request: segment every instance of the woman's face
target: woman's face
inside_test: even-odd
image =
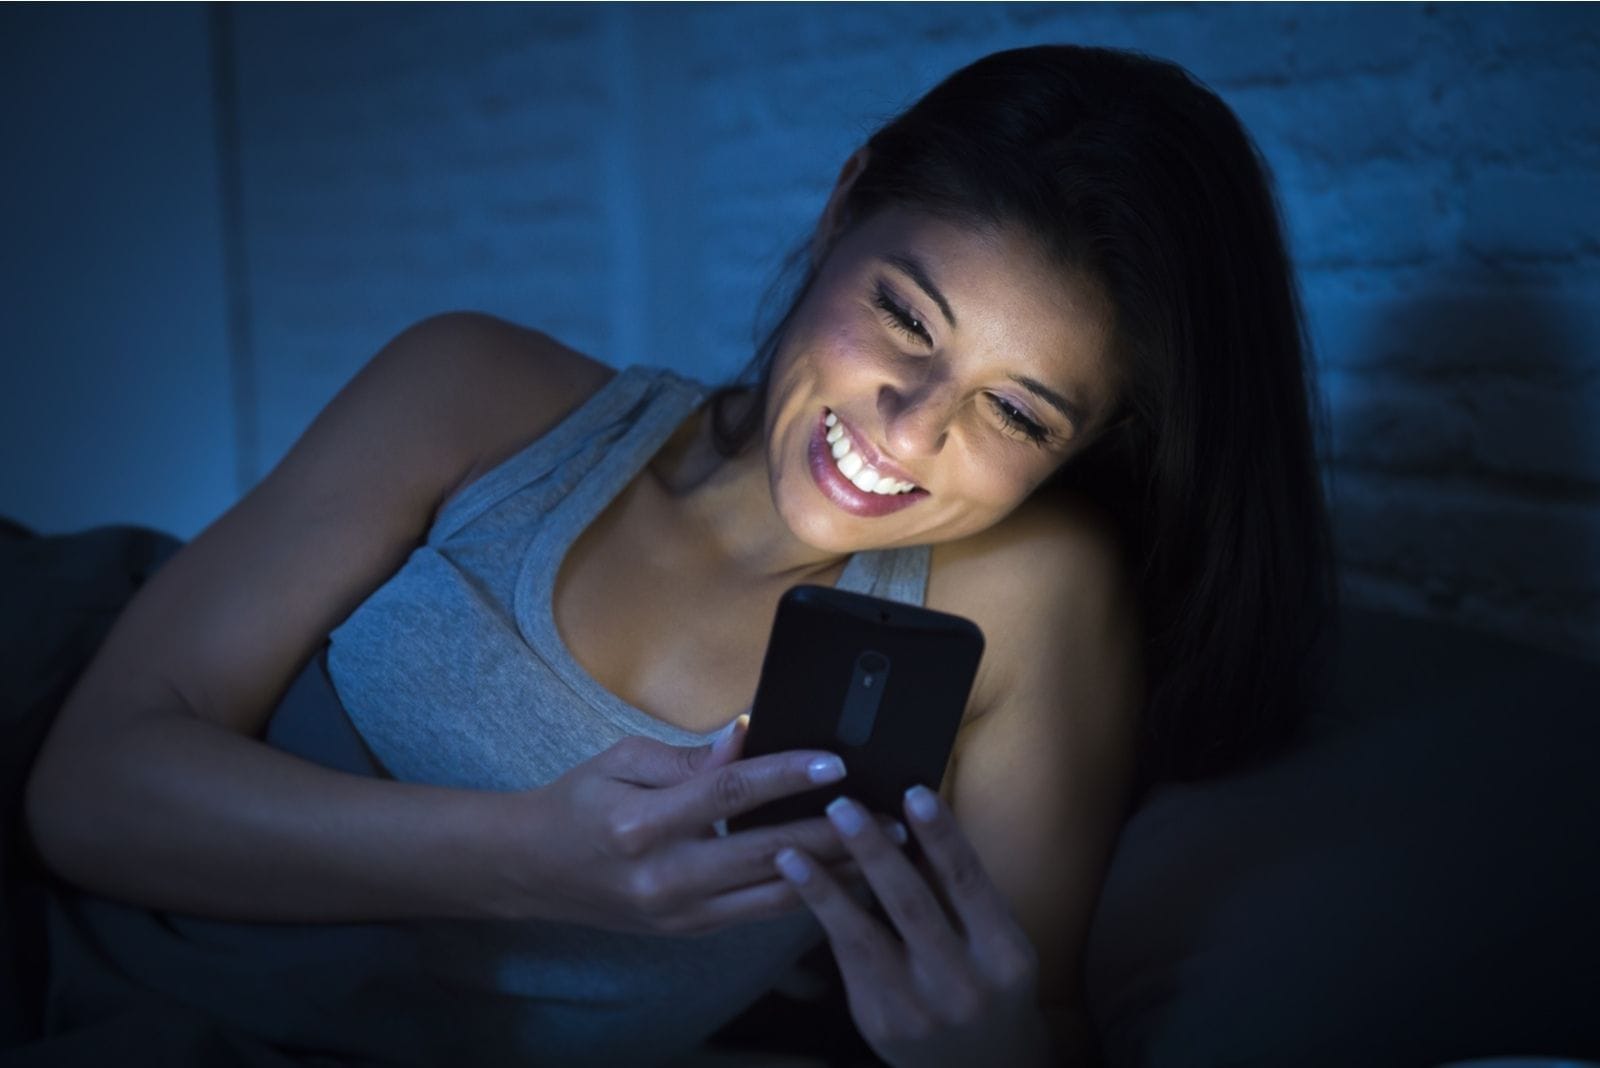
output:
[[[1012,229],[975,229],[895,207],[879,212],[844,234],[832,248],[779,344],[768,397],[765,437],[771,491],[780,515],[798,538],[816,548],[839,552],[955,540],[982,530],[1001,520],[1103,427],[1116,400],[1109,356],[1112,313],[1098,286],[1049,264],[1032,242]]]

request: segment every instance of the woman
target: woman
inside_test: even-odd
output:
[[[1289,721],[1327,597],[1326,551],[1293,288],[1264,168],[1227,107],[1173,66],[1118,52],[1049,46],[997,54],[955,73],[848,160],[808,247],[804,283],[758,358],[753,384],[713,394],[662,371],[612,371],[535,333],[475,315],[441,316],[401,334],[334,400],[274,473],[171,562],[132,604],[67,703],[30,782],[29,823],[48,863],[95,894],[64,908],[55,938],[90,945],[127,975],[285,1047],[370,1059],[662,1060],[694,1045],[774,981],[820,932],[831,943],[861,1035],[890,1064],[1055,1063],[1086,1050],[1077,960],[1101,873],[1136,778],[1214,770],[1266,748]],[[823,819],[717,837],[708,828],[767,799],[837,781],[846,770],[824,752],[738,759],[740,731],[777,597],[804,581],[910,599],[976,620],[989,644],[942,791],[912,790],[902,817],[927,859],[913,865],[886,826],[845,797]],[[238,978],[270,957],[272,1006],[263,1011]],[[87,1018],[94,1000],[58,990],[58,1019]],[[883,904],[875,915],[847,887],[858,876]],[[325,700],[295,696],[332,678]]]

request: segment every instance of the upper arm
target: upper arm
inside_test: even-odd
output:
[[[957,818],[1039,953],[1041,996],[1049,1002],[1074,1002],[1080,997],[1078,969],[1090,916],[1128,796],[1141,688],[1137,622],[1116,542],[1106,526],[1091,514],[1032,505],[971,543],[936,553],[929,602],[973,618],[989,637],[970,716],[959,737],[947,786]]]
[[[133,599],[64,708],[57,735],[85,726],[101,728],[149,710],[177,708],[244,733],[258,732],[293,674],[330,630],[401,564],[424,535],[442,501],[474,475],[545,429],[605,379],[607,369],[530,331],[480,315],[454,314],[423,321],[395,338],[334,398],[274,470],[254,489],[176,555]]]

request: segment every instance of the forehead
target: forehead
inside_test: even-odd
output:
[[[889,208],[863,221],[841,240],[835,254],[847,271],[884,271],[924,309],[924,314],[962,350],[980,353],[1017,372],[1048,379],[1061,388],[1069,388],[1095,410],[1110,403],[1112,307],[1098,282],[1084,273],[1068,269],[1050,259],[1039,244],[1013,226],[967,224],[900,208]],[[954,326],[945,321],[942,312],[905,271],[906,264],[916,265],[947,303]]]

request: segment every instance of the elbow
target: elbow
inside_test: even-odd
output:
[[[106,792],[111,783],[105,772],[87,766],[91,763],[53,739],[49,739],[34,760],[24,787],[22,802],[22,827],[37,857],[51,873],[73,883],[84,883],[91,878],[94,858],[104,856],[111,844],[104,835],[111,821],[105,818]]]
[[[35,759],[24,787],[23,800],[23,829],[37,856],[52,873],[71,879],[72,859],[82,851],[83,827],[87,822],[82,797],[74,795],[67,782],[72,776],[63,773],[59,756],[50,752],[48,745]]]

